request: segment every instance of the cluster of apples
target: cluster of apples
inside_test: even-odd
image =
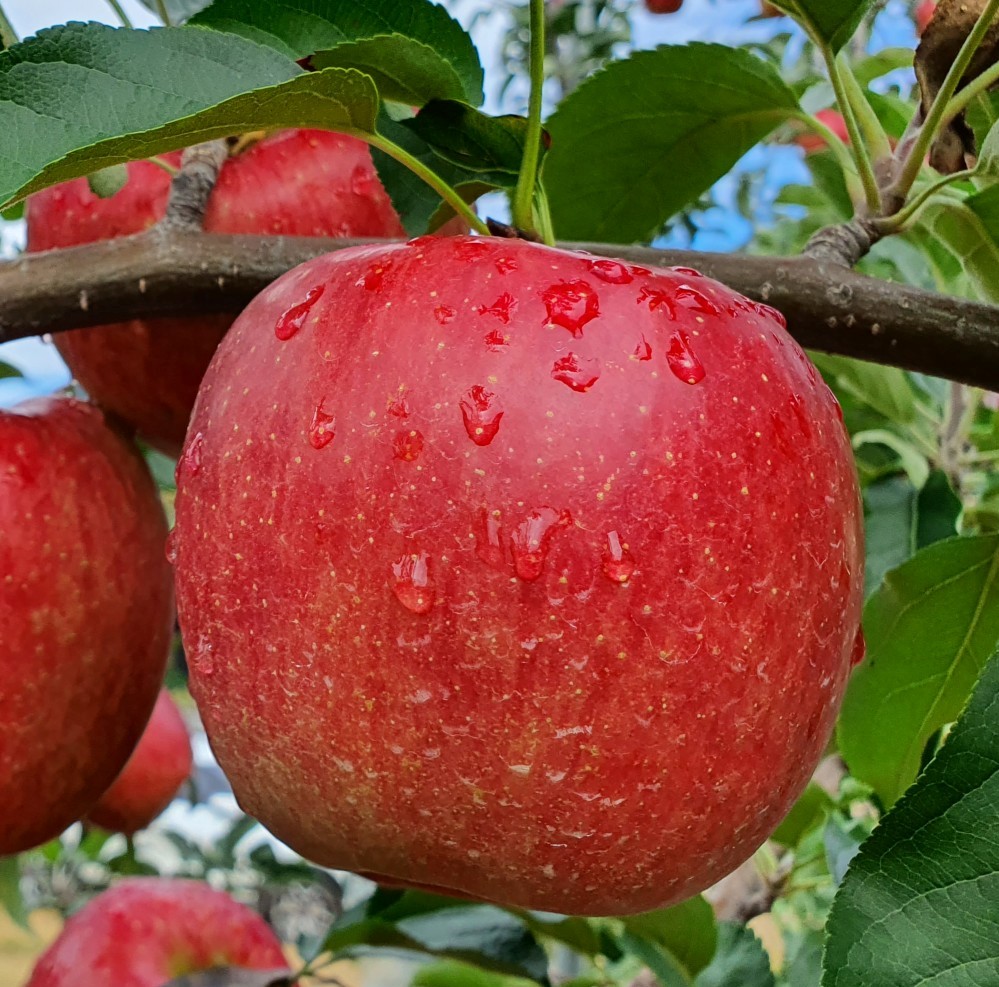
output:
[[[220,319],[142,321],[67,334],[58,343],[77,377],[109,415],[70,399],[33,404],[0,416],[4,566],[0,668],[13,689],[0,736],[0,852],[11,853],[51,837],[76,818],[105,816],[97,802],[126,761],[156,699],[173,615],[163,516],[142,460],[108,422],[123,420],[157,448],[177,452],[177,525],[169,543],[192,690],[214,750],[242,806],[308,860],[399,884],[568,914],[622,914],[663,906],[702,890],[752,854],[795,801],[827,743],[851,665],[863,651],[859,620],[863,574],[861,512],[850,447],[837,402],[775,312],[687,268],[656,269],[518,240],[457,235],[343,250],[301,265],[261,292],[229,329]],[[299,132],[268,137],[225,164],[206,217],[207,230],[396,237],[402,231],[362,145],[334,135]],[[168,190],[161,168],[139,163],[118,195],[99,201],[81,181],[40,193],[29,205],[29,246],[44,250],[142,230],[162,215]]]

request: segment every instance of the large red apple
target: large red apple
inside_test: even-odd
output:
[[[162,677],[173,625],[172,579],[164,557],[165,521],[155,485],[135,449],[106,425],[103,414],[92,406],[67,398],[28,401],[0,415],[0,798],[0,855],[15,853],[48,840],[86,813],[123,767],[148,720]]]
[[[40,958],[26,987],[159,987],[176,978],[222,966],[232,966],[255,970],[274,970],[276,976],[288,967],[275,934],[259,915],[226,894],[194,880],[151,878],[135,878],[123,880],[95,898],[68,921],[62,933]]]
[[[376,174],[367,145],[353,137],[313,130],[299,130],[272,134],[226,162],[212,194],[204,225],[208,232],[316,236],[401,236],[404,231]],[[214,350],[233,319],[225,314],[200,317],[143,320],[58,334],[56,344],[76,377],[94,400],[136,427],[145,440],[172,456],[179,452],[197,388]],[[27,213],[28,250],[37,251],[72,246],[139,232],[155,224],[165,212],[171,177],[156,164],[141,161],[128,164],[128,182],[116,195],[103,200],[91,192],[85,178],[53,187],[30,197]],[[166,158],[177,165],[178,153]]]
[[[656,271],[518,241],[464,237],[348,250],[301,265],[261,293],[237,320],[204,379],[178,472],[177,575],[180,613],[195,695],[212,745],[244,808],[311,861],[398,882],[562,913],[624,914],[676,902],[718,879],[758,848],[804,786],[829,737],[858,639],[863,571],[861,514],[851,451],[835,399],[775,313],[686,268]]]
[[[168,691],[161,690],[150,719],[136,747],[121,773],[88,814],[89,821],[106,829],[130,835],[146,827],[167,808],[190,773],[192,765],[192,753],[189,735],[179,710]]]

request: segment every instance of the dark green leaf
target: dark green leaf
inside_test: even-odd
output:
[[[433,98],[458,99],[477,105],[481,104],[483,75],[475,47],[467,34],[442,6],[425,0],[289,0],[262,3],[252,0],[218,0],[192,19],[190,23],[244,36],[262,44],[272,46],[294,60],[311,56],[314,68],[333,67],[358,68],[372,75],[383,97],[418,106]]]
[[[921,550],[910,561],[890,572],[879,590],[870,598],[863,613],[868,656],[852,675],[838,726],[839,747],[853,775],[872,786],[887,807],[894,803],[917,775],[924,746],[934,732],[957,716],[999,638],[999,535],[949,539]]]
[[[0,219],[10,222],[14,222],[24,218],[24,202],[20,202],[6,209],[0,211]]]
[[[468,964],[456,961],[443,961],[421,967],[414,974],[410,983],[412,987],[537,987],[537,981],[497,973],[480,969]]]
[[[742,155],[784,121],[799,112],[796,97],[772,65],[742,50],[711,43],[644,50],[610,65],[585,82],[562,102],[548,122],[552,142],[543,171],[557,235],[564,238],[622,243],[648,239],[671,216],[694,201],[728,171]]]
[[[624,951],[640,960],[656,977],[661,987],[688,987],[690,980],[682,968],[681,964],[665,948],[650,940],[634,935],[626,931],[618,939],[619,945]]]
[[[0,906],[16,924],[24,928],[28,928],[27,913],[21,892],[20,885],[21,872],[20,861],[17,856],[0,857]]]
[[[834,51],[839,51],[853,35],[871,5],[873,0],[773,0],[775,6],[789,13],[804,26],[814,40],[825,43]]]
[[[913,232],[924,231],[928,234],[937,253],[943,255],[935,258],[938,263],[946,263],[951,273],[944,282],[951,293],[964,294],[981,301],[999,302],[999,185],[992,186],[961,201],[952,197],[933,201],[921,214]]]
[[[565,917],[543,913],[534,913],[513,909],[512,913],[519,916],[524,923],[536,936],[553,940],[567,946],[571,949],[586,956],[597,956],[601,950],[600,934],[593,920],[574,917]]]
[[[630,934],[656,943],[666,948],[689,975],[693,976],[708,965],[715,952],[717,943],[717,932],[713,911],[707,901],[700,895],[672,907],[627,917],[623,920],[625,927]]]
[[[820,987],[822,967],[823,936],[821,931],[809,929],[802,932],[785,936],[787,947],[787,957],[779,983],[788,987]]]
[[[968,705],[947,740],[919,780],[864,843],[836,897],[828,925],[823,987],[913,987],[932,984],[936,987],[971,987],[999,983],[999,846],[996,836],[996,810],[999,794],[999,657],[993,657],[986,667]]]
[[[100,198],[110,198],[123,188],[127,181],[128,173],[125,164],[116,164],[96,171],[87,176],[90,191]]]
[[[262,128],[308,126],[365,135],[373,130],[378,98],[370,79],[359,72],[335,69],[305,74],[280,54],[235,36],[185,28],[131,31],[94,24],[73,24],[45,31],[0,54],[0,173],[5,184],[0,189],[0,204],[6,204],[39,188],[131,159],[147,157],[196,142]]]
[[[822,788],[814,783],[810,783],[803,794],[799,798],[780,825],[772,835],[773,839],[787,847],[792,848],[796,846],[803,835],[817,825],[832,805],[832,799]]]
[[[916,397],[912,385],[904,371],[835,355],[815,353],[812,358],[818,368],[830,381],[831,385],[836,392],[842,391],[862,402],[892,423],[902,425],[913,423],[918,413]]]
[[[695,987],[774,987],[774,978],[771,971],[769,959],[760,942],[751,930],[744,926],[731,923],[720,923],[718,927],[718,944],[715,956],[711,963],[694,981]]]
[[[193,973],[168,981],[163,987],[292,987],[293,982],[288,971],[284,969],[256,970],[233,967],[220,967]]]
[[[0,360],[0,379],[15,378],[23,378],[22,372],[15,367]]]

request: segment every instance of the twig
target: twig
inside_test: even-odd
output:
[[[201,230],[209,199],[223,165],[228,155],[228,143],[223,140],[216,140],[193,146],[185,150],[182,157],[180,170],[172,180],[169,202],[161,227],[177,232]]]
[[[25,255],[0,265],[0,342],[145,316],[236,312],[286,270],[323,253],[359,244],[385,241],[257,236],[225,236],[173,228],[156,228],[144,234],[41,254]],[[662,250],[616,245],[568,243],[561,246],[625,259],[644,266],[679,265],[697,268],[751,298],[782,310],[793,336],[806,347],[900,367],[999,391],[999,308],[863,276],[827,260],[806,257],[784,258]]]

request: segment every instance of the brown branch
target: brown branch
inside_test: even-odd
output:
[[[0,262],[0,342],[138,317],[237,311],[284,271],[318,254],[367,241],[259,236],[225,236],[159,227],[139,235]],[[681,265],[695,267],[746,295],[780,309],[786,315],[791,333],[806,347],[917,371],[999,391],[999,308],[858,275],[836,263],[809,257],[777,258],[590,244],[563,244],[646,265]]]

